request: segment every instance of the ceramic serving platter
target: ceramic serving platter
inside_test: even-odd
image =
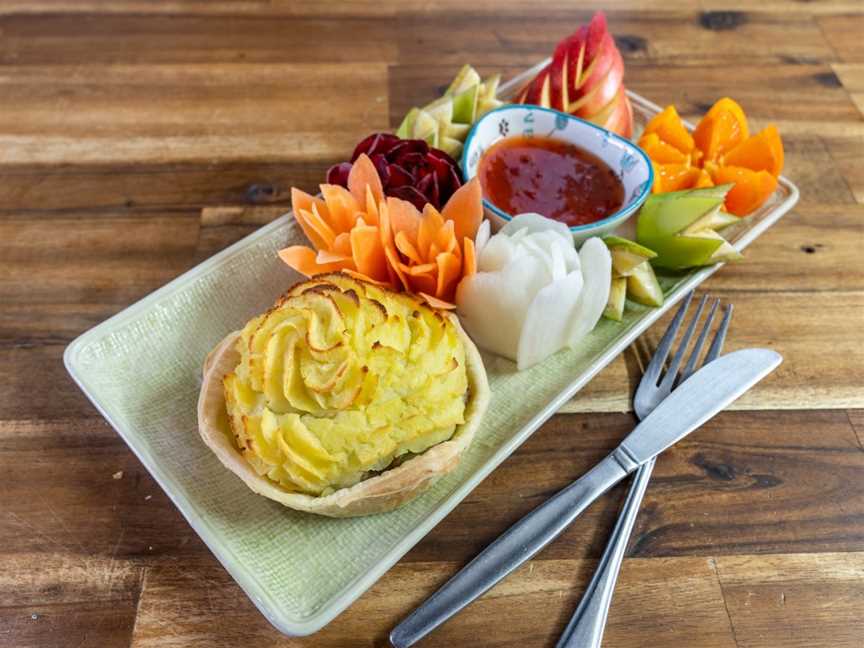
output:
[[[291,511],[248,490],[202,443],[197,432],[196,406],[202,364],[208,351],[226,334],[266,308],[300,277],[277,260],[277,249],[306,241],[289,213],[219,253],[70,343],[64,357],[68,371],[102,414],[110,422],[215,555],[272,624],[286,635],[305,635],[315,632],[344,610],[424,536],[545,421],[678,300],[719,268],[714,266],[662,281],[667,297],[663,308],[651,309],[629,304],[623,323],[602,320],[577,351],[562,351],[529,371],[517,373],[512,362],[485,356],[493,399],[475,440],[458,469],[411,503],[391,513],[352,519],[329,519]],[[799,191],[783,177],[775,194],[760,210],[738,225],[731,241],[742,250],[795,204]],[[657,106],[631,93],[638,129],[658,110]],[[500,94],[506,100],[539,69],[542,63],[502,86]]]

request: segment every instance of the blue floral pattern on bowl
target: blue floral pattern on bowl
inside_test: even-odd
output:
[[[508,105],[489,112],[476,122],[466,139],[461,162],[466,181],[477,175],[478,166],[484,152],[503,138],[516,135],[532,137],[536,134],[549,136],[570,142],[596,155],[613,169],[624,185],[625,204],[614,214],[597,222],[570,228],[577,242],[596,236],[606,235],[621,225],[633,215],[647,198],[653,183],[653,170],[649,158],[638,146],[626,139],[591,123],[568,114],[538,106]],[[513,217],[484,199],[487,216],[499,226]]]

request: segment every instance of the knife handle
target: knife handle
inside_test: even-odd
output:
[[[593,576],[576,610],[555,648],[601,648],[602,639],[618,575],[630,538],[655,462],[653,458],[640,466],[636,474],[609,541]]]
[[[478,555],[405,619],[394,628],[390,635],[390,643],[396,648],[406,648],[421,639],[532,557],[556,537],[598,497],[636,468],[636,464],[616,450],[579,479],[522,518]]]

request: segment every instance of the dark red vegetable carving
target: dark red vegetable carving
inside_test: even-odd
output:
[[[327,171],[327,182],[347,187],[348,176],[353,162],[363,153],[369,156],[378,171],[386,195],[400,198],[412,203],[421,211],[427,202],[440,210],[458,188],[462,185],[460,169],[457,162],[443,151],[430,147],[423,139],[404,140],[390,133],[374,133],[364,139],[356,146],[350,161],[334,165]]]

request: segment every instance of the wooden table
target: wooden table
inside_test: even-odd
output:
[[[284,639],[254,609],[131,453],[67,377],[60,358],[68,341],[285,210],[292,184],[311,190],[360,137],[396,122],[408,107],[433,97],[464,61],[508,76],[547,55],[557,40],[589,18],[592,7],[567,1],[453,0],[431,3],[366,0],[332,3],[11,0],[0,4],[0,626],[1,646],[159,646],[383,646],[390,626],[516,519],[601,458],[634,423],[627,404],[635,379],[632,350],[608,368],[572,403],[538,432],[360,600],[322,632],[306,639]],[[737,306],[728,348],[763,345],[782,351],[787,362],[747,397],[660,459],[622,572],[607,631],[606,646],[770,647],[864,646],[864,268],[864,11],[860,0],[801,2],[725,0],[606,0],[603,5],[626,60],[628,86],[661,104],[674,102],[686,116],[696,116],[723,94],[740,99],[757,127],[775,121],[786,142],[786,172],[802,189],[800,205],[747,251],[747,261],[718,273],[706,287]],[[597,562],[623,496],[620,488],[604,498],[547,550],[431,637],[427,646],[552,646]]]

